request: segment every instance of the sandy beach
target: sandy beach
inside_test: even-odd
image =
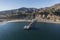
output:
[[[57,23],[55,24],[59,23],[60,25],[60,21],[49,20],[45,20],[41,19],[42,20],[37,20],[37,22],[41,22],[50,23]]]
[[[2,22],[0,22],[0,24],[3,23],[15,22],[32,22],[34,20],[30,20],[22,19],[14,19],[12,20],[6,20]],[[57,23],[55,24],[59,23],[60,25],[60,21],[55,21],[51,20],[39,19],[41,20],[37,19],[37,22],[41,22],[48,23]]]
[[[60,21],[56,21],[50,20],[37,20],[37,22],[41,22],[52,23],[60,23]],[[15,19],[17,20],[12,20],[6,22],[32,22],[32,20],[19,20]]]
[[[11,21],[6,21],[9,22],[32,22],[32,20],[9,20]]]

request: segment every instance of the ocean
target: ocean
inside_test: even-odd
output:
[[[41,22],[37,23],[35,23],[31,26],[34,27],[30,30],[24,30],[24,26],[29,24],[29,22],[16,22],[12,23],[8,23],[3,25],[0,25],[0,40],[60,40],[60,24],[46,23]]]

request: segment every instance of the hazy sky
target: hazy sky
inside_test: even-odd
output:
[[[53,4],[60,3],[60,0],[0,0],[0,11],[5,10],[15,9],[23,7],[31,7],[40,8],[53,5]]]

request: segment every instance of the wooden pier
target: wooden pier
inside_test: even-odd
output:
[[[36,23],[37,19],[32,19],[32,22],[28,25],[26,25],[25,24],[24,29],[29,29],[33,26],[31,26],[35,21]]]

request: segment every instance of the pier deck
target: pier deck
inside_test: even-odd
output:
[[[30,26],[35,22],[36,22],[37,19],[33,19],[31,23],[30,24],[26,26],[25,24],[24,29],[29,29],[33,26]]]

